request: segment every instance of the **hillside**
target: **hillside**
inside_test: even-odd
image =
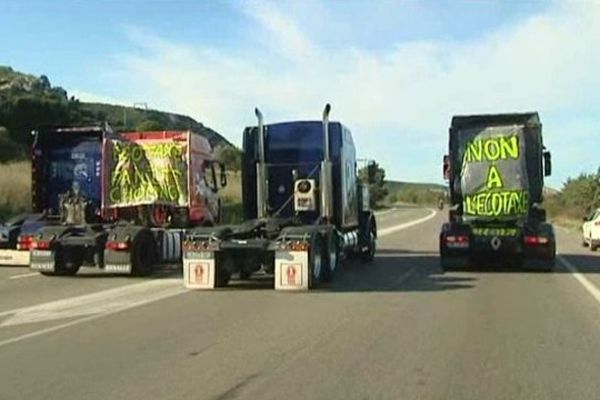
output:
[[[30,131],[44,125],[75,125],[107,121],[116,131],[133,130],[143,123],[163,129],[184,130],[192,130],[206,136],[214,146],[226,145],[231,147],[231,143],[215,131],[190,117],[167,112],[115,105],[83,102],[68,94],[66,90],[58,86],[53,86],[45,75],[38,77],[16,71],[6,66],[0,66],[0,162],[19,158],[28,151],[31,138]]]

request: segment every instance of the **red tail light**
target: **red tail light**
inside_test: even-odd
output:
[[[105,248],[109,250],[116,251],[124,251],[129,250],[130,245],[128,241],[124,242],[113,241],[109,241],[108,243],[107,241]]]
[[[469,243],[469,237],[466,235],[460,235],[456,236],[448,236],[446,237],[446,241],[449,243]]]
[[[52,242],[50,241],[43,241],[40,240],[36,241],[32,241],[30,244],[30,249],[47,250],[49,250],[51,247]]]
[[[594,225],[596,226],[600,226],[600,220],[596,221],[595,221]]]
[[[18,239],[17,249],[20,250],[30,250],[33,240],[33,235],[20,235]]]
[[[537,236],[528,235],[524,236],[523,240],[526,245],[533,246],[540,245],[544,245],[549,243],[549,239],[547,237],[541,236]]]

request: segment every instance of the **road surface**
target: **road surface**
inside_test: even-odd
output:
[[[209,399],[220,400],[243,399],[477,399],[600,399],[600,255],[581,247],[577,234],[557,229],[561,262],[554,274],[528,273],[504,269],[443,273],[438,268],[437,237],[444,215],[418,208],[404,208],[378,215],[379,230],[386,233],[379,241],[379,251],[374,264],[348,263],[329,289],[310,293],[274,293],[271,281],[260,278],[247,282],[233,282],[230,288],[212,292],[187,292],[181,287],[180,272],[164,271],[151,278],[133,279],[98,275],[91,272],[72,278],[46,278],[22,268],[0,268],[0,399],[91,399]]]

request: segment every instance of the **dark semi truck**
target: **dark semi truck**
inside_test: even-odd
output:
[[[377,233],[375,218],[369,207],[368,186],[361,183],[357,176],[357,164],[354,144],[350,131],[339,122],[329,122],[330,105],[326,105],[322,121],[298,121],[264,125],[261,113],[257,109],[258,125],[244,130],[242,177],[244,222],[240,225],[197,228],[188,231],[183,244],[185,286],[192,289],[210,289],[226,285],[233,274],[238,274],[242,280],[259,271],[274,275],[276,290],[304,290],[316,287],[330,280],[340,261],[345,255],[357,255],[365,261],[373,260]]]
[[[544,177],[551,175],[551,157],[542,142],[542,126],[537,113],[459,116],[453,117],[449,133],[449,154],[444,157],[444,175],[449,183],[451,207],[449,221],[443,224],[439,239],[441,265],[444,270],[468,267],[475,263],[493,263],[546,271],[551,271],[555,265],[556,242],[552,225],[546,222],[546,214],[542,206],[543,197]]]

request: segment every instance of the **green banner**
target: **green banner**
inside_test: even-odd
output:
[[[188,202],[187,173],[186,154],[187,150],[186,143],[138,143],[114,140],[109,140],[112,156],[109,161],[108,172],[108,189],[105,193],[105,206],[110,207],[126,207],[140,205],[161,204],[185,207]]]
[[[463,208],[465,216],[477,218],[490,218],[497,219],[521,217],[527,215],[530,206],[528,176],[526,166],[524,132],[522,126],[492,126],[494,127],[476,128],[461,131],[461,190],[463,198]]]

